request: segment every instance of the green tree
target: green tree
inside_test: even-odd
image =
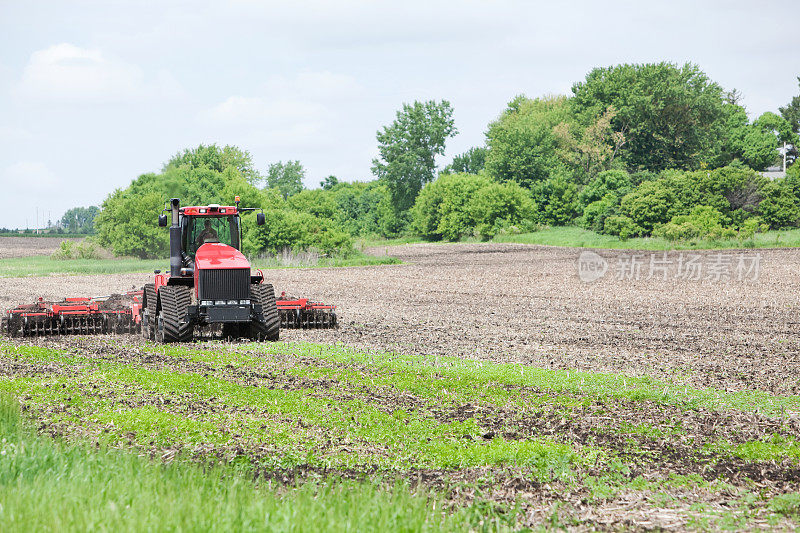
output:
[[[328,190],[333,189],[339,182],[338,178],[333,175],[329,175],[320,182],[321,189]]]
[[[583,81],[573,85],[573,106],[582,123],[586,125],[591,124],[611,106],[617,111],[611,123],[614,131],[625,136],[625,146],[620,150],[621,157],[631,171],[642,169],[655,170],[670,168],[694,169],[715,158],[719,138],[724,135],[724,96],[722,88],[711,80],[695,65],[687,63],[681,67],[663,62],[655,64],[626,64],[592,70]]]
[[[434,178],[436,166],[435,157],[444,154],[446,140],[457,133],[453,118],[453,109],[448,101],[444,100],[440,102],[432,101],[421,102],[415,101],[412,105],[404,104],[391,125],[385,127],[376,134],[380,156],[373,160],[372,172],[387,185],[392,205],[397,213],[406,212],[412,205],[423,185]]]
[[[268,188],[277,189],[285,199],[303,190],[303,180],[305,176],[305,170],[298,160],[284,162],[279,161],[269,165],[267,176],[267,184]]]
[[[473,147],[467,151],[454,157],[452,163],[444,168],[442,172],[450,174],[459,173],[477,174],[484,168],[486,159],[487,149],[483,147]]]
[[[168,233],[157,225],[157,216],[165,206],[165,196],[153,187],[136,190],[129,189],[123,190],[118,189],[103,202],[101,211],[96,218],[99,244],[113,251],[116,256],[131,256],[141,258],[151,258],[164,257],[169,251]],[[138,180],[147,180],[151,175],[143,175]]]
[[[611,169],[620,150],[625,144],[625,136],[623,132],[614,131],[611,124],[617,113],[613,106],[609,106],[596,120],[585,128],[564,121],[553,129],[558,140],[559,146],[557,152],[561,160],[571,168],[577,169],[576,175],[583,184],[595,177],[598,173]]]
[[[249,183],[256,186],[264,179],[254,167],[250,153],[242,150],[235,146],[227,145],[219,148],[215,143],[207,146],[201,144],[195,149],[186,149],[172,157],[164,166],[161,171],[165,172],[171,169],[183,167],[196,168],[207,168],[215,172],[220,173],[231,166]]]
[[[552,174],[564,172],[564,165],[560,162],[558,152],[559,140],[553,129],[558,125],[573,122],[570,106],[567,98],[562,96],[541,98],[531,100],[521,95],[510,102],[498,120],[490,124],[487,133],[487,145],[489,150],[486,157],[486,172],[501,182],[513,181],[529,189],[549,178]]]
[[[99,207],[95,206],[84,207],[78,207],[67,210],[60,220],[59,225],[70,233],[80,233],[89,234],[94,233],[94,219],[100,211]]]
[[[726,121],[725,135],[720,143],[721,149],[716,164],[725,164],[731,161],[739,160],[749,167],[758,170],[763,170],[776,160],[778,144],[775,135],[766,129],[750,123],[744,108],[737,105],[726,104],[725,108],[727,116]]]
[[[195,149],[183,151],[165,164],[163,172],[159,174],[150,173],[139,176],[128,188],[113,192],[103,204],[102,211],[95,220],[99,241],[116,255],[131,255],[139,257],[159,257],[165,254],[168,240],[167,233],[157,226],[157,217],[167,200],[174,197],[180,198],[183,205],[202,205],[215,203],[229,206],[236,195],[240,195],[244,206],[260,206],[267,201],[268,195],[260,191],[245,178],[240,171],[241,165],[225,163],[239,160],[235,158],[225,159],[216,156],[245,153],[234,147],[219,148],[213,145],[209,147],[202,145]]]

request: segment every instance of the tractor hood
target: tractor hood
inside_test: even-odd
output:
[[[243,254],[234,248],[222,243],[204,243],[197,251],[195,255],[195,267],[197,270],[214,269],[237,269],[250,268],[249,262]]]

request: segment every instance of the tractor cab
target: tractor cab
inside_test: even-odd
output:
[[[205,243],[222,243],[240,250],[240,222],[238,208],[229,206],[225,207],[212,205],[207,207],[186,207],[181,209],[180,218],[182,251],[184,252],[184,260],[193,262],[198,249]]]

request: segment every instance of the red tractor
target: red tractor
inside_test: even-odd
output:
[[[242,337],[258,340],[278,341],[281,322],[273,286],[264,282],[262,271],[251,272],[250,263],[240,251],[242,234],[240,223],[240,214],[257,208],[239,208],[239,196],[233,206],[216,205],[181,207],[179,198],[172,198],[165,210],[171,212],[170,239],[170,273],[156,272],[154,283],[145,285],[142,302],[141,331],[145,338],[159,342],[190,342],[197,327],[221,325],[223,337]],[[264,213],[258,212],[256,218],[257,225],[264,225]],[[159,226],[167,226],[167,215],[163,214],[159,216]]]
[[[314,302],[306,298],[291,298],[283,294],[276,300],[273,285],[264,283],[262,271],[252,272],[250,264],[241,252],[240,213],[261,210],[254,208],[240,208],[238,195],[233,206],[216,205],[181,207],[179,199],[171,199],[165,211],[171,212],[169,273],[156,272],[155,280],[139,290],[95,298],[71,297],[59,302],[45,301],[41,298],[31,304],[22,304],[0,315],[0,334],[15,337],[33,337],[53,335],[72,335],[119,334],[141,332],[145,338],[159,342],[187,342],[192,340],[196,328],[211,326],[221,330],[223,336],[272,341],[278,341],[280,328],[304,329],[333,328],[338,326],[336,306]],[[262,211],[256,214],[256,224],[262,225],[266,222]],[[159,218],[159,226],[166,227],[169,219],[163,213]]]

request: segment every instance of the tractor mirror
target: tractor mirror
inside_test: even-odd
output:
[[[256,216],[256,224],[260,226],[265,224],[265,217],[264,213],[257,213]]]
[[[162,227],[166,227],[167,225],[167,216],[163,214],[161,215],[159,215],[158,221],[158,225]]]

